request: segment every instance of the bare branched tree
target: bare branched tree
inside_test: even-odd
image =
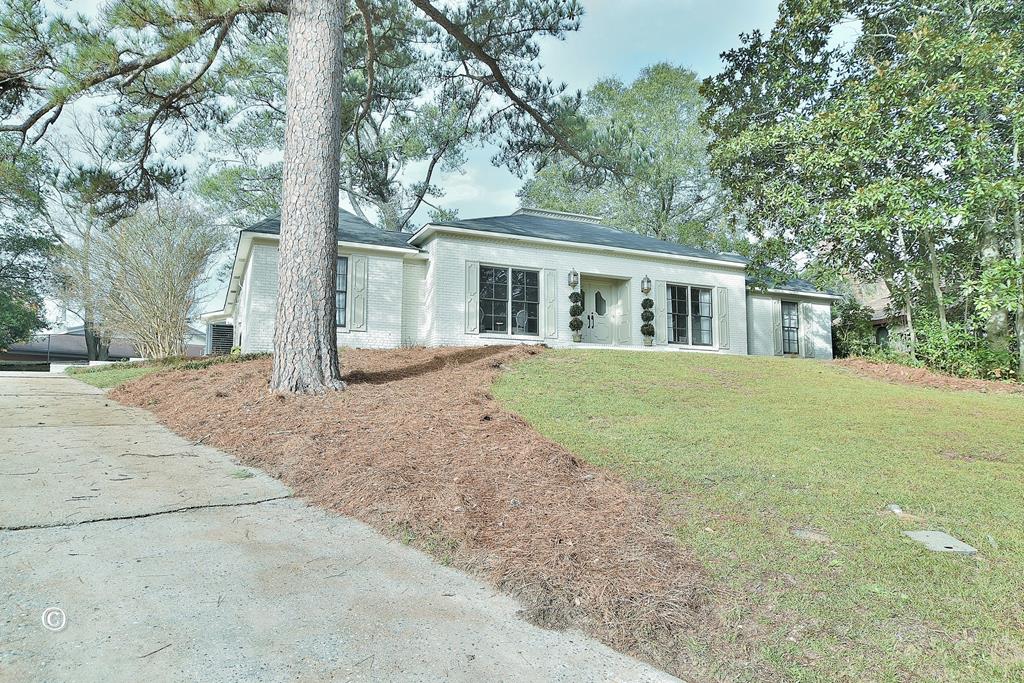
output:
[[[98,301],[104,328],[126,335],[146,358],[161,358],[184,355],[189,319],[193,312],[213,258],[224,243],[228,232],[223,226],[212,224],[204,214],[187,202],[152,202],[141,207],[135,215],[120,221],[94,237],[92,244],[93,262],[98,271],[98,282],[106,283],[107,291]]]

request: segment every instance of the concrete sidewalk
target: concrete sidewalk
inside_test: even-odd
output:
[[[546,631],[521,620],[514,600],[358,523],[294,500],[282,484],[212,448],[194,445],[159,425],[148,413],[111,402],[103,393],[67,376],[0,374],[0,681],[400,681],[668,681],[672,678],[577,633]]]

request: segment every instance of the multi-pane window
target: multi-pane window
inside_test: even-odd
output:
[[[687,300],[688,287],[684,286],[668,285],[668,315],[669,339],[670,343],[685,344],[689,343],[688,331]]]
[[[692,345],[712,346],[712,294],[710,289],[691,287],[691,331]]]
[[[480,266],[480,332],[495,332],[508,333],[508,282],[509,270],[505,268],[500,268]]]
[[[511,312],[512,334],[529,335],[537,335],[539,330],[539,273],[535,271],[511,269]]]
[[[517,335],[537,335],[539,331],[539,273],[535,271],[489,266],[480,266],[480,331],[486,333],[509,333]]]
[[[338,257],[336,268],[336,325],[343,328],[346,324],[347,300],[347,288],[348,276],[347,269],[348,261],[346,257]]]
[[[708,288],[693,287],[681,285],[669,285],[667,289],[668,309],[668,330],[670,343],[709,346],[713,345],[713,327],[712,290]]]
[[[797,303],[783,301],[781,305],[782,307],[782,322],[783,354],[799,354],[799,307]]]

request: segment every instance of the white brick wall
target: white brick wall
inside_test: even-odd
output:
[[[470,345],[508,342],[508,335],[466,334],[465,329],[466,261],[539,270],[550,268],[555,270],[558,289],[556,296],[557,338],[525,337],[515,339],[542,341],[553,346],[571,345],[567,274],[573,268],[585,275],[628,278],[631,344],[642,345],[640,330],[641,299],[640,282],[644,275],[671,283],[726,288],[729,292],[729,312],[730,348],[720,353],[745,354],[747,350],[745,279],[742,269],[687,263],[666,258],[622,255],[513,241],[441,234],[427,243],[432,254],[427,279],[427,312],[430,317],[425,342],[431,345]]]
[[[814,342],[814,358],[832,360],[832,316],[830,304],[813,301],[807,301],[810,311],[809,319],[801,319],[801,325],[807,325],[811,331]]]
[[[403,294],[402,307],[402,346],[421,345],[426,337],[426,332],[424,328],[426,317],[423,313],[425,309],[425,282],[427,274],[427,261],[408,259],[404,264]]]
[[[814,347],[813,357],[819,359],[832,359],[831,322],[831,304],[795,295],[751,294],[747,296],[747,307],[748,351],[750,355],[775,355],[773,308],[781,300],[801,303],[800,328],[806,327]],[[801,335],[801,345],[805,338]]]
[[[402,257],[367,253],[367,322],[365,331],[352,331],[340,327],[337,337],[339,346],[367,348],[391,348],[399,346],[402,340],[403,287],[404,271]],[[241,322],[241,348],[245,352],[272,351],[277,289],[277,244],[254,244],[240,294],[238,318]],[[349,278],[353,277],[353,269],[349,267]]]
[[[271,244],[255,243],[252,248],[246,276],[243,282],[240,303],[246,304],[241,308],[242,316],[241,347],[243,352],[271,351],[273,343],[273,331],[276,312],[277,272],[277,246]]]
[[[375,254],[367,254],[367,310],[365,331],[351,331],[342,327],[338,332],[338,346],[361,348],[394,348],[400,346],[402,341],[403,288],[404,276],[403,259],[399,256],[386,256]],[[351,279],[354,275],[353,269],[349,268],[349,291],[352,291]]]
[[[583,275],[628,279],[631,344],[642,345],[640,330],[640,281],[646,274],[652,281],[724,288],[729,292],[729,349],[718,349],[719,325],[715,314],[715,348],[695,350],[735,354],[773,355],[772,306],[779,296],[747,293],[742,269],[682,262],[666,258],[623,255],[514,241],[439,234],[422,247],[428,259],[410,259],[367,251],[367,323],[365,331],[338,330],[338,346],[370,348],[392,348],[404,345],[472,345],[532,341],[558,346],[571,346],[567,273],[574,268]],[[466,334],[466,263],[470,261],[538,270],[555,270],[556,338],[543,337],[544,320],[540,321],[541,337],[511,337],[499,334]],[[255,242],[241,286],[235,326],[238,344],[245,353],[272,350],[277,287],[277,244]],[[812,333],[816,358],[831,358],[831,310],[828,303],[787,296],[787,300],[806,301],[808,314],[800,320]],[[541,276],[541,316],[544,308],[544,280]]]
[[[772,313],[773,299],[767,296],[757,295],[749,295],[747,301],[748,354],[753,355],[774,355],[773,320]]]

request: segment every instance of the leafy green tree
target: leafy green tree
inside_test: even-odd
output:
[[[775,248],[762,259],[785,271],[797,255],[859,279],[884,279],[911,321],[916,308],[930,308],[941,332],[949,329],[951,315],[981,322],[975,327],[994,348],[1006,347],[1007,309],[979,310],[976,298],[958,296],[967,284],[1006,258],[1017,259],[1013,249],[1014,217],[1024,185],[1013,144],[1021,124],[1024,8],[1005,2],[956,3],[950,0],[866,2],[788,0],[781,5],[779,21],[768,37],[756,32],[742,37],[743,46],[724,54],[725,71],[705,81],[703,91],[709,102],[703,119],[713,132],[712,164],[729,193],[733,208],[743,212],[761,241]],[[839,28],[853,24],[861,28],[850,41],[838,39]]]
[[[612,131],[623,126],[634,130],[633,144],[624,148],[618,172],[596,187],[579,182],[576,165],[561,158],[543,168],[525,183],[519,194],[526,206],[603,216],[610,224],[653,237],[708,247],[731,248],[746,244],[724,220],[719,184],[710,172],[706,149],[710,138],[697,119],[706,105],[699,92],[700,82],[691,70],[661,62],[644,69],[629,86],[614,78],[599,81],[584,97],[581,113],[593,130]]]
[[[845,298],[840,303],[833,306],[832,344],[836,357],[847,357],[865,354],[875,346],[874,329],[872,322],[873,310],[851,298]]]
[[[51,283],[51,266],[53,251],[57,243],[56,237],[39,218],[45,213],[46,189],[51,181],[53,171],[45,156],[37,150],[19,155],[12,141],[0,137],[0,350],[6,349],[10,344],[26,340],[36,331],[45,326],[43,297]]]
[[[19,221],[2,220],[0,224],[0,350],[6,349],[10,344],[25,340],[46,324],[43,314],[43,295],[50,279],[51,256],[56,242],[55,237],[46,229]]]
[[[185,3],[174,0],[117,0],[102,7],[97,17],[69,16],[33,0],[12,0],[3,7],[0,25],[0,132],[21,151],[38,143],[75,101],[88,96],[103,109],[115,131],[123,164],[93,178],[113,212],[125,212],[182,178],[182,168],[174,160],[193,148],[200,134],[224,123],[230,99],[223,97],[233,61],[225,56],[266,40],[270,24],[287,15],[287,70],[278,290],[272,390],[317,393],[341,387],[334,323],[335,247],[340,180],[347,65],[354,63],[345,50],[346,25],[360,20],[366,29],[362,60],[363,104],[351,119],[358,132],[367,112],[390,102],[378,87],[375,71],[389,56],[377,50],[378,30],[398,0],[356,0],[354,13],[344,3],[319,3],[308,0],[230,0],[214,3]],[[574,0],[478,0],[449,7],[426,0],[403,0],[429,21],[430,49],[453,84],[481,85],[487,135],[501,143],[497,159],[521,171],[538,156],[555,148],[600,179],[614,163],[618,137],[590,134],[576,112],[579,100],[540,76],[538,36],[559,36],[578,27],[583,8]]]

